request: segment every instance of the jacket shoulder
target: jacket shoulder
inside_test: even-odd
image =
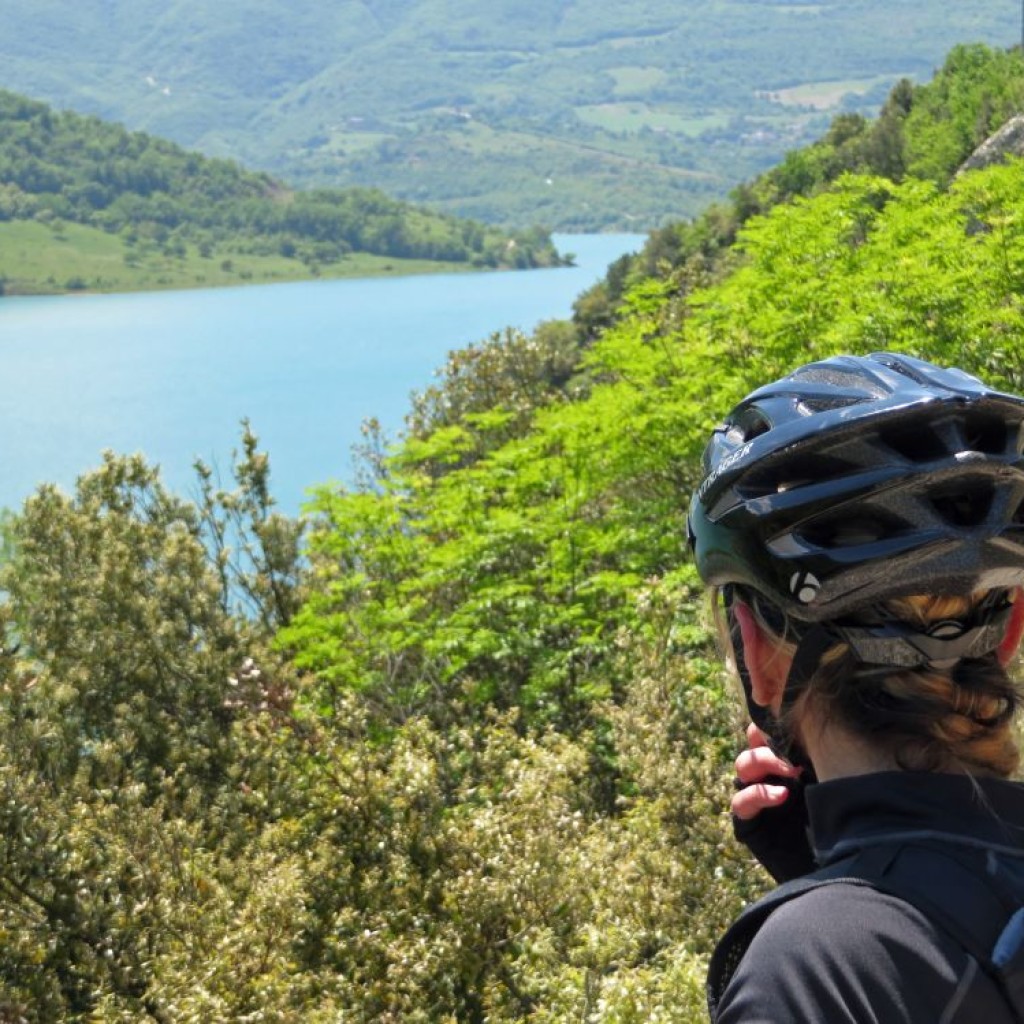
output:
[[[844,1022],[939,1021],[955,997],[971,958],[918,910],[898,898],[857,882],[839,880],[817,885],[778,905],[761,925],[742,956],[720,998],[714,1019],[720,1024],[756,1024],[779,1020]],[[1001,1020],[997,996],[994,1020]]]

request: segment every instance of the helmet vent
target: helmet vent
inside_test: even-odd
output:
[[[971,527],[981,525],[989,515],[994,497],[993,487],[988,483],[975,485],[960,483],[956,489],[950,489],[931,494],[929,500],[934,510],[947,524],[957,527]]]
[[[836,457],[809,453],[799,457],[792,457],[750,471],[737,489],[746,499],[780,494],[812,484],[822,483],[831,479],[843,477],[854,469],[850,462]]]
[[[880,431],[880,439],[891,449],[911,462],[919,463],[932,461],[948,455],[948,446],[936,433],[920,422],[891,426]]]
[[[963,431],[965,450],[997,455],[1005,453],[1007,445],[1007,425],[1002,419],[983,415],[972,415],[965,419]]]
[[[874,509],[867,509],[860,512],[847,512],[817,519],[813,522],[804,525],[799,532],[801,538],[811,546],[824,549],[854,548],[875,543],[902,534],[907,528],[906,522],[893,514]]]
[[[800,400],[798,409],[808,415],[826,412],[851,406],[860,403],[863,399],[848,397],[833,397],[829,398],[807,398]]]
[[[770,431],[771,427],[770,421],[755,410],[748,410],[736,425],[742,431],[742,443],[746,443]]]

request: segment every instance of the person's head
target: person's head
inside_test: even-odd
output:
[[[1015,602],[1024,578],[1024,399],[994,391],[964,373],[891,353],[865,357],[839,357],[808,365],[748,396],[715,431],[704,456],[704,478],[690,505],[689,534],[698,570],[724,603],[749,707],[759,725],[782,724],[777,734],[799,739],[803,722],[833,722],[888,754],[902,768],[938,769],[954,766],[1009,775],[1018,759],[1009,725],[1020,697],[1004,671],[1020,637],[1024,600]]]

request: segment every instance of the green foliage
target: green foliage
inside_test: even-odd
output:
[[[33,222],[47,226],[58,244],[65,241],[63,221],[100,231],[128,246],[123,258],[137,263],[159,255],[174,267],[195,248],[198,259],[212,259],[214,249],[244,257],[270,258],[302,268],[307,277],[325,266],[344,263],[351,252],[481,267],[528,267],[559,262],[548,236],[538,229],[510,234],[399,202],[374,189],[292,191],[268,176],[247,172],[227,161],[207,159],[144,133],[129,133],[116,125],[66,112],[61,113],[12,93],[0,91],[0,221]],[[8,248],[4,265],[20,289],[40,290],[39,282],[25,281],[24,261]],[[62,275],[65,290],[79,290],[87,284],[80,274]],[[220,269],[228,273],[234,268],[224,260]],[[70,246],[55,246],[67,256]]]
[[[613,625],[630,624],[629,599],[641,578],[664,573],[685,560],[685,514],[699,453],[715,416],[753,387],[802,361],[836,352],[897,348],[977,370],[995,383],[1019,389],[1024,381],[1020,352],[1021,224],[1015,208],[1024,185],[1022,165],[1015,163],[962,177],[947,193],[914,179],[900,185],[872,177],[843,177],[833,190],[748,221],[741,234],[742,263],[719,283],[691,291],[652,281],[631,291],[624,319],[600,338],[585,358],[594,382],[582,400],[539,404],[528,427],[502,442],[508,416],[464,417],[408,442],[383,468],[377,491],[323,491],[312,509],[320,518],[311,535],[311,555],[320,584],[283,638],[297,649],[299,665],[316,669],[333,686],[356,685],[399,721],[412,711],[441,715],[454,698],[526,709],[533,719],[568,724],[586,720],[591,702],[615,692],[615,685],[595,669],[608,658]]]
[[[100,470],[82,476],[72,497],[45,486],[4,527],[11,541],[0,575],[3,647],[0,651],[0,851],[5,866],[0,886],[0,1008],[13,1019],[102,1020],[237,1020],[264,1007],[271,1015],[291,990],[288,950],[274,945],[284,915],[294,921],[295,865],[278,856],[272,825],[284,805],[274,775],[277,745],[271,727],[290,707],[289,678],[266,645],[297,604],[299,526],[275,514],[267,488],[268,463],[246,428],[233,490],[219,490],[203,470],[201,499],[195,505],[170,495],[141,459],[108,456]]]
[[[305,766],[312,803],[301,845],[310,852],[310,899],[322,925],[311,930],[303,956],[347,982],[339,1001],[354,1020],[456,1020],[673,1019],[703,1019],[702,962],[719,928],[761,884],[747,859],[725,851],[722,814],[730,777],[723,764],[731,744],[731,715],[722,699],[716,671],[697,652],[706,652],[704,635],[685,643],[671,620],[692,597],[688,590],[659,585],[644,594],[637,614],[644,620],[643,638],[620,635],[616,668],[632,678],[617,708],[610,708],[603,745],[615,752],[619,794],[610,808],[601,770],[596,771],[594,734],[524,733],[517,713],[457,716],[443,730],[412,717],[384,743],[365,731],[374,708],[351,696],[339,698],[315,745],[322,759]]]
[[[237,471],[238,489],[229,493],[213,488],[208,469],[201,467],[202,499],[197,506],[170,495],[140,457],[107,457],[102,469],[82,477],[72,498],[47,485],[29,499],[22,514],[10,521],[11,551],[0,577],[10,613],[10,634],[26,670],[36,672],[33,695],[59,714],[46,766],[49,776],[62,779],[104,770],[94,753],[112,745],[132,760],[134,781],[155,787],[165,775],[184,772],[195,785],[222,775],[229,753],[224,746],[232,717],[225,707],[225,687],[247,655],[250,643],[263,642],[288,621],[296,605],[299,527],[275,513],[266,489],[268,466],[248,429]],[[241,602],[249,615],[233,614]]]
[[[411,433],[422,440],[444,427],[454,426],[470,419],[481,437],[487,436],[489,447],[524,430],[538,407],[572,392],[572,379],[578,360],[575,330],[568,322],[552,321],[540,324],[530,336],[511,329],[494,334],[482,344],[469,346],[450,353],[445,365],[435,374],[441,378],[439,383],[414,396],[408,423]],[[426,458],[429,452],[421,448],[419,453]]]
[[[8,509],[0,509],[0,567],[9,562],[14,557],[14,528],[15,518],[13,513]]]
[[[65,500],[46,489],[16,520],[22,543],[3,581],[13,585],[2,613],[22,645],[0,655],[0,851],[6,868],[0,881],[0,1006],[8,1016],[75,1021],[455,1021],[701,1019],[703,957],[718,930],[760,883],[746,858],[722,854],[731,718],[701,632],[679,631],[676,618],[695,598],[687,586],[656,584],[641,595],[636,612],[641,629],[618,635],[614,670],[631,676],[600,737],[524,731],[515,711],[453,717],[445,729],[411,716],[399,730],[383,735],[374,703],[340,692],[328,716],[310,704],[318,693],[266,650],[267,628],[280,624],[275,604],[245,618],[226,613],[248,573],[221,574],[235,563],[210,536],[210,520],[250,526],[237,548],[261,551],[263,578],[278,576],[282,561],[257,544],[256,527],[266,534],[265,466],[248,438],[235,491],[207,491],[194,508],[169,497],[137,459],[111,459]],[[155,606],[171,630],[187,615],[195,634],[190,642],[148,644],[135,626],[152,629]],[[175,684],[174,699],[163,701],[143,658],[147,653]],[[150,743],[157,725],[176,748],[166,755]],[[594,756],[614,754],[615,790]],[[66,536],[55,562],[38,544]],[[167,558],[168,549],[188,549],[191,561]]]
[[[150,245],[138,245],[123,233],[116,234],[86,225],[67,224],[58,238],[48,226],[37,220],[0,221],[0,275],[4,276],[6,293],[13,295],[45,293],[67,289],[71,280],[91,291],[126,291],[201,287],[234,286],[254,282],[276,282],[308,279],[312,276],[330,278],[470,271],[470,265],[352,253],[331,264],[303,263],[298,258],[234,250],[234,235],[223,241],[224,249],[207,242],[185,247],[184,255]]]

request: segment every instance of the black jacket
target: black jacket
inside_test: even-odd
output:
[[[779,906],[761,926],[714,1007],[713,1024],[1014,1024],[1016,1020],[997,985],[943,926],[904,899],[861,885],[841,881],[815,888]],[[918,841],[978,859],[982,870],[990,852],[1014,866],[1010,905],[1024,906],[1024,862],[1024,785],[988,779],[975,781],[964,775],[893,772],[835,780],[810,787],[806,795],[816,861],[824,867],[861,850],[907,848]],[[1005,920],[992,920],[997,935]],[[937,892],[936,904],[949,898]]]

